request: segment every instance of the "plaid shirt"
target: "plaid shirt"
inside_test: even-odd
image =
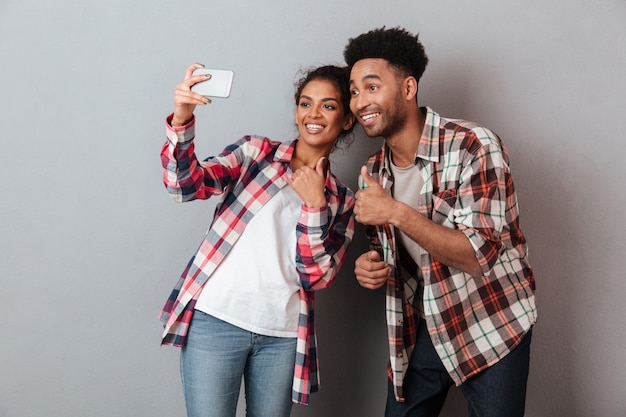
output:
[[[204,285],[235,243],[254,214],[287,183],[295,141],[283,144],[258,136],[246,136],[228,147],[218,156],[199,162],[194,153],[195,118],[185,127],[170,127],[171,115],[167,124],[167,141],[161,153],[166,189],[176,201],[181,202],[221,195],[212,224],[198,250],[189,262],[159,316],[165,327],[162,343],[180,347],[184,345],[196,301]],[[354,232],[353,208],[355,194],[330,173],[326,180],[325,188],[327,207],[309,209],[303,204],[297,226],[296,270],[301,284],[299,321],[292,398],[295,403],[308,404],[310,393],[319,390],[318,362],[313,317],[314,291],[329,286],[339,270]]]
[[[519,225],[517,200],[509,167],[508,153],[498,137],[490,131],[471,122],[445,119],[426,107],[426,121],[414,162],[419,165],[424,185],[419,194],[418,212],[438,224],[462,231],[472,244],[483,273],[479,278],[440,263],[422,249],[419,257],[424,287],[422,305],[428,330],[436,350],[456,386],[499,361],[515,347],[536,321],[535,278],[528,262],[526,241]],[[393,277],[388,283],[386,293],[386,308],[390,355],[388,370],[397,400],[403,401],[403,381],[415,343],[419,316],[413,306],[415,295],[418,291],[417,266],[396,239],[394,229],[388,225],[366,228],[372,245],[393,268]],[[367,160],[368,170],[390,194],[394,183],[388,160],[389,150],[385,146]]]

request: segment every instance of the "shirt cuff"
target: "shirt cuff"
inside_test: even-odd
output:
[[[486,239],[479,233],[475,229],[468,228],[461,231],[466,235],[476,254],[476,258],[484,274],[487,275],[498,259],[498,252],[495,246],[494,242]]]
[[[172,145],[176,145],[178,143],[185,143],[189,142],[194,138],[195,134],[195,116],[192,117],[190,121],[186,124],[181,126],[172,126],[171,123],[173,117],[173,113],[166,118],[166,134],[169,141]]]
[[[328,219],[327,213],[328,207],[327,205],[320,207],[316,207],[312,208],[302,204],[301,214],[299,221],[300,223],[305,225],[310,228],[313,227],[321,227],[327,223]]]

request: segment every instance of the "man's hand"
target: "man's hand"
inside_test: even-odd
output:
[[[363,224],[372,225],[381,225],[389,223],[391,215],[397,202],[390,195],[376,180],[369,175],[365,166],[361,167],[361,177],[366,187],[356,193],[356,202],[354,210],[355,216],[355,220]]]
[[[377,289],[383,286],[390,277],[391,268],[386,262],[381,260],[378,252],[374,251],[370,251],[361,255],[355,262],[355,269],[354,271],[359,284],[365,288],[372,289]]]

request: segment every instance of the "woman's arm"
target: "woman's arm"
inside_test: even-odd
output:
[[[168,139],[162,149],[161,156],[164,172],[163,181],[171,197],[178,202],[184,202],[199,199],[207,199],[212,196],[222,194],[239,176],[245,159],[246,149],[254,150],[254,146],[249,146],[250,137],[245,137],[226,148],[217,157],[210,157],[203,161],[199,161],[195,155],[194,134],[195,119],[186,125],[178,128],[172,128],[169,124],[170,116],[168,120],[167,134]]]
[[[296,261],[301,284],[304,290],[309,291],[322,289],[327,287],[332,283],[344,260],[353,237],[355,225],[353,216],[354,198],[352,192],[346,188],[339,188],[338,195],[329,195],[329,204],[321,208],[309,208],[303,204],[302,213],[297,225],[297,238]]]
[[[177,201],[182,202],[197,199],[206,199],[217,194],[221,194],[236,175],[234,168],[238,167],[239,163],[234,152],[230,155],[235,157],[228,158],[228,153],[224,150],[222,159],[214,158],[209,158],[203,162],[199,161],[194,152],[195,123],[194,112],[197,105],[207,105],[210,101],[205,97],[190,90],[195,83],[208,80],[210,75],[193,75],[193,71],[204,66],[196,63],[187,68],[183,79],[176,87],[174,98],[174,112],[166,119],[166,129],[167,141],[163,147],[161,153],[162,164],[165,169],[163,179],[166,187],[171,196]]]

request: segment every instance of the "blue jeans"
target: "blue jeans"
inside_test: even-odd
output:
[[[292,405],[291,395],[296,353],[296,338],[284,338],[259,335],[242,329],[199,311],[194,311],[186,343],[181,352],[181,374],[188,417],[235,417],[242,377],[245,382],[246,413],[247,417],[289,417]]]
[[[468,404],[469,417],[520,417],[524,416],[527,380],[529,369],[531,332],[528,332],[519,345],[499,362],[465,381],[460,387]],[[411,358],[403,387],[405,402],[401,404],[394,399],[393,385],[389,382],[387,403],[385,417],[437,417],[442,409],[449,389],[454,383],[445,369],[433,346],[424,321],[420,319],[416,346]]]

